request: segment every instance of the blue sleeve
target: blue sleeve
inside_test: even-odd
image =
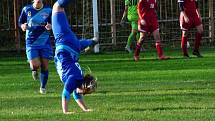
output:
[[[74,90],[73,93],[73,97],[75,100],[82,99],[82,95],[76,92],[78,91]]]
[[[20,28],[22,26],[20,25],[27,22],[27,16],[25,10],[26,12],[26,8],[25,6],[22,10],[18,20],[18,24]]]
[[[66,99],[68,102],[70,99],[70,95],[69,91],[67,91],[64,87],[62,94],[62,99]]]

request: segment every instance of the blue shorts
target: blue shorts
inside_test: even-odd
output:
[[[52,48],[37,49],[27,48],[26,49],[26,53],[28,61],[33,59],[36,58],[44,58],[50,60],[54,59],[53,58],[53,52]]]
[[[79,87],[80,87],[83,82],[83,73],[79,64],[76,59],[72,58],[75,57],[71,55],[71,53],[65,50],[66,51],[61,51],[56,53],[55,58],[55,62],[56,68],[62,82],[63,82],[66,89],[68,91],[71,93],[73,90]]]

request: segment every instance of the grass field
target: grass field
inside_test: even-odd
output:
[[[183,59],[180,55],[180,51],[173,51],[166,53],[172,57],[172,59],[165,61],[160,61],[155,59],[155,52],[145,52],[140,61],[138,62],[134,62],[129,54],[122,52],[109,53],[93,55],[93,54],[81,56],[80,63],[82,67],[90,66],[93,72],[98,78],[98,88],[96,93],[84,97],[86,102],[89,107],[94,109],[94,112],[85,113],[80,110],[72,98],[69,109],[76,112],[74,115],[63,115],[61,108],[61,99],[62,85],[56,72],[53,61],[50,64],[50,75],[47,89],[48,93],[44,95],[39,94],[39,82],[33,81],[29,70],[29,66],[24,57],[14,57],[0,58],[0,121],[7,121],[11,120],[22,121],[76,121],[215,121],[215,52],[208,50],[203,51],[204,58],[197,58],[193,57],[189,59]]]

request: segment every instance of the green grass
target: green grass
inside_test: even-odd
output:
[[[86,54],[81,56],[80,63],[82,67],[90,66],[93,72],[98,78],[98,88],[96,93],[83,97],[89,107],[94,109],[94,112],[85,113],[81,111],[74,101],[72,98],[69,108],[71,112],[75,110],[76,114],[70,115],[63,115],[61,108],[61,94],[63,86],[56,72],[53,61],[50,64],[50,75],[47,89],[48,93],[45,95],[41,95],[38,93],[39,89],[39,82],[32,80],[31,73],[29,70],[29,66],[24,57],[15,56],[15,57],[0,58],[0,121],[7,121],[12,120],[21,121],[25,121],[29,120],[34,121],[99,121],[213,121],[215,117],[215,52],[208,50],[203,51],[204,58],[199,58],[183,59],[180,55],[180,51],[173,51],[166,53],[172,57],[172,59],[165,61],[155,60],[156,56],[155,52],[144,52],[140,61],[135,63],[132,59],[132,55],[122,52],[99,54]]]

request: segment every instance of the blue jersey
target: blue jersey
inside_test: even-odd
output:
[[[26,37],[26,48],[38,49],[45,48],[51,48],[50,39],[50,33],[46,30],[45,25],[48,23],[46,22],[51,23],[51,17],[52,11],[50,7],[49,6],[45,6],[41,9],[39,10],[35,9],[32,5],[28,5],[23,8],[21,14],[19,18],[19,26],[21,26],[21,24],[27,23]]]

